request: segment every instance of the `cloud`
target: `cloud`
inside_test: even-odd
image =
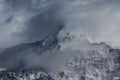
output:
[[[72,5],[67,5],[65,9],[66,11],[64,16],[66,23],[67,28],[66,28],[69,33],[74,33],[74,35],[81,35],[81,34],[85,36],[90,42],[97,43],[104,42],[111,46],[115,48],[120,48],[120,42],[119,44],[120,38],[120,26],[119,28],[120,22],[119,24],[120,18],[120,11],[119,9],[120,7],[118,3],[120,2],[117,0],[110,0],[112,1],[104,0],[90,0],[92,1],[84,0],[88,2],[87,3],[86,5],[81,4],[81,0],[75,0],[75,2],[69,3],[67,3]]]
[[[120,17],[120,12],[118,3],[116,0],[112,1],[104,0],[64,0],[60,1],[60,0],[20,0],[11,0],[13,1],[8,0],[4,0],[3,3],[1,0],[2,7],[0,7],[1,14],[0,18],[2,18],[0,21],[0,47],[7,47],[15,45],[22,43],[32,42],[36,41],[41,40],[47,36],[50,35],[54,35],[56,32],[59,24],[64,23],[66,27],[60,32],[58,37],[59,43],[61,46],[61,51],[49,52],[49,51],[40,55],[35,54],[35,52],[27,51],[31,54],[27,54],[16,52],[13,55],[7,53],[14,53],[9,51],[4,54],[3,52],[3,62],[1,59],[1,62],[2,66],[13,67],[17,65],[19,61],[23,60],[28,67],[35,66],[44,66],[44,67],[52,70],[57,68],[65,63],[72,56],[70,55],[74,55],[75,51],[80,54],[79,49],[86,51],[86,49],[91,49],[91,47],[89,41],[93,43],[105,42],[113,47],[120,47],[120,42],[119,44],[120,38],[119,34],[120,29],[119,25]],[[65,36],[68,40],[64,40]],[[68,33],[68,34],[67,38],[66,33]],[[6,57],[6,54],[7,54],[8,57]]]
[[[70,32],[74,32],[75,36],[77,34],[81,34],[86,36],[91,42],[105,42],[113,47],[118,48],[120,47],[120,42],[119,44],[120,39],[119,34],[120,34],[119,29],[120,31],[119,24],[120,17],[119,12],[120,14],[119,5],[120,1],[116,0],[68,0],[42,0],[11,0],[13,1],[7,0],[1,0],[0,3],[0,19],[1,17],[0,24],[0,47],[8,47],[16,45],[21,43],[32,42],[40,40],[49,35],[53,35],[55,32],[57,28],[56,26],[62,23],[63,24],[64,23],[69,31]]]
[[[52,1],[46,0],[11,0],[13,1],[6,0],[2,0],[0,3],[1,4],[0,9],[0,19],[1,17],[0,24],[0,47],[10,47],[18,44],[23,43],[29,42],[36,41],[40,40],[49,35],[54,33],[56,30],[58,25],[61,24],[61,21],[57,15],[59,12],[59,4],[57,0],[50,0]]]

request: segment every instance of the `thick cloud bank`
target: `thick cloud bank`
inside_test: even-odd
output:
[[[13,46],[17,44],[29,42],[41,40],[45,37],[49,35],[53,35],[56,30],[58,26],[58,25],[62,24],[62,22],[58,15],[59,6],[60,8],[58,0],[24,0],[11,0],[13,1],[7,0],[1,0],[0,3],[0,19],[1,17],[0,24],[0,47],[8,47]]]
[[[120,1],[118,0],[0,0],[0,47],[8,47],[16,45],[16,44],[29,42],[36,41],[40,40],[49,35],[53,35],[56,30],[58,25],[63,24],[63,22],[66,27],[66,31],[75,35],[83,35],[91,42],[105,42],[113,47],[118,48],[120,47],[120,29],[119,25],[120,17],[120,9],[119,11],[120,5],[119,7]]]
[[[120,5],[119,7],[120,1],[116,0],[75,0],[75,2],[69,2],[67,8],[66,6],[65,10],[68,10],[65,16],[66,20],[67,31],[75,35],[80,35],[80,34],[85,36],[90,42],[96,43],[104,42],[111,46],[116,48],[120,48],[120,28],[119,24],[120,26],[119,20],[120,22]]]

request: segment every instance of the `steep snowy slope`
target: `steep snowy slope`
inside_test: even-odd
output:
[[[115,79],[119,80],[120,76],[120,50],[118,49],[114,49],[104,43],[91,43],[85,38],[81,36],[78,39],[78,36],[72,35],[68,33],[59,32],[60,31],[62,27],[60,27],[56,33],[56,35],[50,36],[41,41],[37,41],[32,43],[28,43],[19,45],[9,48],[6,49],[0,53],[0,67],[3,68],[3,71],[0,72],[0,80],[48,80],[54,80],[52,79],[59,80],[117,80]],[[61,38],[61,33],[65,34],[64,35],[63,34]],[[58,34],[58,32],[59,33],[59,37]],[[5,71],[4,68],[6,69]]]
[[[120,80],[120,25],[120,0],[0,0],[0,80]],[[65,25],[58,25],[63,24]]]
[[[120,64],[118,56],[120,56],[120,52],[114,49],[112,49],[109,47],[107,47],[103,44],[97,44],[93,45],[94,48],[90,50],[82,51],[81,50],[76,52],[75,51],[73,56],[66,65],[65,67],[58,72],[55,73],[55,74],[57,73],[57,76],[55,76],[56,79],[61,80],[61,79],[64,80],[70,80],[68,79],[73,80],[113,80],[114,77],[118,77],[119,79],[120,75]],[[96,47],[96,48],[94,47],[95,45]],[[113,52],[110,51],[113,50]]]
[[[26,60],[28,57],[28,56],[31,57],[39,55],[37,56],[39,56],[43,53],[47,53],[47,51],[51,51],[56,47],[58,43],[57,36],[59,32],[63,27],[63,25],[59,25],[58,29],[57,29],[55,33],[54,31],[54,35],[51,35],[47,37],[41,41],[37,41],[32,43],[27,43],[18,45],[13,47],[7,48],[3,51],[0,53],[0,67],[4,68],[8,68],[15,67],[19,65],[19,63],[25,64]]]

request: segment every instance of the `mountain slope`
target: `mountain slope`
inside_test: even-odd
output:
[[[59,80],[114,80],[118,78],[118,80],[119,80],[120,76],[120,50],[118,49],[114,49],[104,43],[91,43],[87,40],[82,38],[83,39],[76,39],[76,36],[67,35],[67,37],[65,36],[62,40],[62,42],[61,43],[59,39],[58,41],[58,34],[61,29],[61,27],[56,34],[57,35],[49,36],[42,41],[38,41],[19,45],[9,48],[6,49],[0,53],[0,68],[6,68],[6,70],[2,69],[4,70],[0,72],[0,80],[47,80],[54,80],[52,79]],[[77,47],[78,48],[74,47],[74,40],[79,43],[81,44],[76,45]],[[67,45],[67,49],[66,47]]]

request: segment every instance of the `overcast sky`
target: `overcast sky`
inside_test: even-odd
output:
[[[0,48],[8,47],[23,43],[41,40],[42,39],[48,35],[53,35],[56,30],[57,29],[59,24],[65,24],[66,27],[66,31],[75,35],[79,35],[81,34],[85,36],[89,41],[94,42],[105,42],[113,47],[115,47],[120,48],[120,26],[119,28],[120,22],[120,8],[119,3],[120,5],[120,0],[0,0]]]

